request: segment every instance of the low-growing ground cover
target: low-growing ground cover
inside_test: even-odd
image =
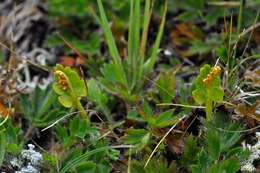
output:
[[[87,172],[100,173],[216,173],[260,172],[259,94],[260,22],[259,16],[260,0],[237,0],[233,1],[211,0],[164,0],[160,1],[150,0],[110,0],[51,0],[47,1],[35,0],[5,0],[0,3],[0,62],[0,172],[11,173],[67,173],[83,173]]]

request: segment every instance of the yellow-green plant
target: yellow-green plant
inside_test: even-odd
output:
[[[81,116],[88,119],[87,114],[82,105],[80,101],[82,97],[86,97],[87,95],[87,88],[83,79],[81,79],[78,73],[74,70],[69,67],[62,67],[64,66],[58,64],[54,69],[55,82],[53,84],[53,88],[55,92],[59,95],[58,99],[59,101],[64,107],[69,108],[75,109],[79,111]]]
[[[221,86],[221,81],[220,76],[221,70],[220,66],[210,67],[210,65],[206,64],[200,69],[200,73],[198,77],[196,78],[195,83],[195,89],[192,93],[194,99],[199,105],[205,104],[206,108],[206,117],[208,121],[212,119],[212,111],[213,103],[216,102],[222,102],[223,100],[224,92]]]

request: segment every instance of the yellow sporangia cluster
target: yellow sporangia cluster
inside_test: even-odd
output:
[[[64,73],[62,71],[58,70],[57,71],[56,69],[55,74],[57,77],[57,81],[60,86],[62,90],[67,90],[68,86],[68,82],[66,77]]]
[[[207,86],[209,86],[214,78],[219,75],[220,75],[221,71],[221,68],[218,66],[216,66],[212,68],[210,72],[204,80],[203,78],[203,83]]]

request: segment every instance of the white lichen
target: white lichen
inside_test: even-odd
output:
[[[25,166],[27,167],[22,167],[20,171],[16,171],[15,173],[39,173],[41,172],[34,167],[30,165]]]
[[[252,172],[256,171],[256,169],[253,164],[254,161],[258,159],[260,159],[260,132],[256,132],[256,136],[258,140],[256,144],[254,145],[247,144],[243,144],[243,148],[246,149],[248,149],[250,151],[250,155],[249,158],[241,163],[241,171],[244,173]]]
[[[42,154],[34,150],[34,145],[30,144],[28,144],[28,150],[22,150],[21,155],[17,158],[16,158],[11,161],[11,165],[18,168],[19,170],[14,173],[40,173],[40,168],[43,161],[43,159]]]

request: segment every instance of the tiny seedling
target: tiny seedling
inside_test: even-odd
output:
[[[77,72],[69,67],[62,67],[64,66],[58,64],[54,69],[55,83],[54,81],[53,87],[54,91],[59,95],[58,99],[59,101],[64,107],[69,108],[75,109],[79,111],[81,116],[88,119],[87,114],[82,105],[80,101],[82,97],[86,97],[87,95],[87,88],[83,79],[81,79]]]
[[[222,102],[223,100],[224,92],[221,86],[221,81],[220,76],[221,70],[220,66],[210,67],[210,65],[206,64],[200,69],[200,73],[198,77],[196,78],[195,83],[195,89],[192,93],[194,100],[199,104],[205,104],[206,108],[206,118],[209,122],[212,118],[212,106],[214,102]]]

